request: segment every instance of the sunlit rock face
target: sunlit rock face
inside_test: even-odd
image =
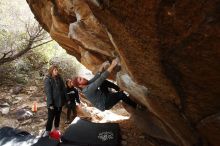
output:
[[[182,1],[172,0],[81,0],[27,0],[33,13],[43,28],[49,32],[52,38],[58,42],[69,53],[75,56],[85,65],[90,69],[95,72],[97,68],[103,61],[112,59],[119,55],[122,67],[120,72],[115,76],[121,88],[129,92],[135,101],[142,104],[147,107],[147,112],[142,112],[133,111],[134,117],[138,115],[144,115],[137,117],[142,118],[139,126],[142,126],[145,133],[157,139],[163,140],[178,145],[190,146],[193,145],[220,145],[220,123],[219,119],[220,105],[220,27],[220,4],[219,0],[206,1],[202,0],[184,0]]]

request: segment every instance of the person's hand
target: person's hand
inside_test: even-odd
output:
[[[118,58],[114,58],[116,59],[112,60],[111,66],[115,67],[119,62],[119,59]]]
[[[103,72],[103,70],[106,70],[110,65],[109,61],[104,61],[106,62],[103,62],[99,69],[99,72]]]
[[[49,109],[54,110],[54,107],[53,106],[49,106]]]
[[[109,61],[105,61],[102,65],[104,70],[106,70],[110,65]]]
[[[116,59],[112,60],[112,62],[110,66],[109,66],[107,70],[108,72],[112,72],[112,71],[116,66],[119,62],[119,58],[114,58]]]

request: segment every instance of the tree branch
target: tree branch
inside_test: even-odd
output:
[[[33,47],[31,49],[35,48],[48,43],[53,41],[54,40],[51,40],[44,42]]]
[[[34,24],[26,23],[25,26],[26,30],[26,34],[24,37],[19,35],[15,35],[14,38],[18,38],[20,37],[21,39],[15,39],[16,42],[16,40],[18,41],[17,45],[18,44],[21,43],[21,44],[20,48],[22,45],[24,49],[14,54],[14,51],[18,49],[14,48],[17,47],[19,48],[19,46],[14,46],[16,45],[16,43],[7,40],[11,38],[5,38],[6,40],[4,41],[9,42],[6,47],[7,51],[10,47],[11,49],[12,50],[5,53],[2,53],[0,60],[0,65],[4,64],[4,63],[12,61],[20,57],[26,53],[30,50],[32,49],[48,43],[54,40],[51,40],[46,41],[47,39],[48,36],[44,30],[39,24],[35,23]],[[42,41],[44,40],[47,42],[44,42]],[[38,44],[39,43],[41,44]]]
[[[34,42],[31,38],[29,41],[29,42],[25,48],[26,49],[24,49],[21,51],[10,57],[4,58],[6,56],[3,56],[0,60],[0,65],[4,64],[4,63],[12,61],[20,57],[27,52],[32,49],[48,43],[54,40],[50,40],[37,45],[33,47],[32,46]]]

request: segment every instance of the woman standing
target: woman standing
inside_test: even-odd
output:
[[[44,83],[45,92],[47,99],[48,116],[48,120],[46,126],[46,130],[43,135],[43,137],[48,136],[52,128],[53,122],[54,120],[54,125],[55,129],[59,129],[60,118],[62,109],[63,104],[64,105],[66,97],[65,88],[65,86],[62,77],[59,75],[58,70],[58,66],[54,65],[52,65],[49,69],[48,73],[49,73],[46,77]]]

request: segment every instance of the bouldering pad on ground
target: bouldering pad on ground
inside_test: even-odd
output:
[[[66,144],[75,144],[70,146],[79,145],[85,146],[83,145],[96,146],[115,146],[119,145],[120,132],[119,125],[120,124],[114,123],[95,123],[76,117],[69,127],[67,129],[63,135],[62,138],[63,143]]]
[[[58,146],[59,142],[59,141],[49,138],[49,136],[45,136],[47,137],[43,137],[38,140],[37,143],[36,143],[31,146]]]
[[[30,146],[37,141],[36,137],[32,135],[26,131],[23,131],[15,128],[9,127],[3,127],[1,128],[0,129],[0,146],[22,146],[20,145]]]

